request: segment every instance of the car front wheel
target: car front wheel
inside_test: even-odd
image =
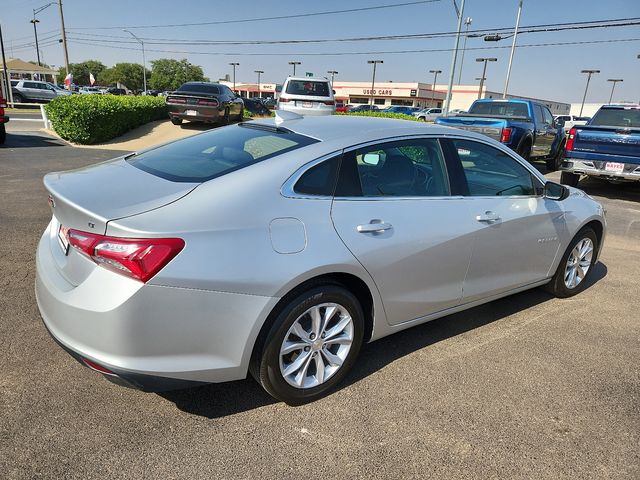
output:
[[[544,288],[557,297],[562,298],[570,297],[582,291],[586,285],[586,281],[592,273],[595,262],[598,243],[597,237],[593,229],[587,227],[579,231],[568,246],[552,279]]]
[[[4,144],[6,139],[6,128],[4,124],[0,124],[0,144]]]
[[[267,392],[277,399],[293,405],[313,401],[325,395],[341,381],[355,362],[363,340],[364,320],[361,306],[355,296],[343,287],[336,285],[323,285],[311,289],[291,299],[279,313],[267,335],[254,353],[251,369],[251,373]]]

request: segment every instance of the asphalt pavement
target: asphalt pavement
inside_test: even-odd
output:
[[[0,152],[0,449],[0,477],[10,479],[53,478],[103,479],[107,478],[272,479],[306,478],[479,479],[635,479],[640,478],[640,208],[640,186],[587,181],[580,186],[606,205],[609,228],[604,251],[588,289],[576,297],[560,301],[537,289],[422,325],[366,346],[343,387],[325,399],[297,408],[274,402],[252,379],[156,395],[118,387],[78,364],[52,341],[41,322],[33,293],[35,245],[51,216],[41,178],[47,172],[74,168],[112,158],[119,152],[76,148],[34,132],[12,132]]]

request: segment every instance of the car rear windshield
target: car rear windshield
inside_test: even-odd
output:
[[[601,108],[594,116],[589,124],[591,125],[625,127],[640,127],[640,108]]]
[[[219,94],[220,90],[218,86],[214,85],[198,84],[184,84],[178,88],[178,92],[195,92],[213,94]]]
[[[165,145],[129,158],[128,162],[135,167],[162,178],[176,182],[200,183],[273,157],[317,142],[318,140],[281,129],[237,125],[232,127],[222,128]]]
[[[287,94],[312,96],[331,97],[328,82],[299,80],[290,80],[286,89]]]
[[[512,102],[481,102],[473,104],[468,113],[473,114],[502,116],[507,117],[529,117],[528,109],[526,103]]]

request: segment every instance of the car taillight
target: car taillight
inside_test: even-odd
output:
[[[335,104],[335,102],[333,101],[324,101],[323,103],[326,105],[330,105],[330,106]]]
[[[289,102],[290,100],[287,98],[280,98],[278,101],[278,102],[285,103]]]
[[[566,151],[572,151],[574,146],[575,137],[577,133],[577,129],[574,127],[572,127],[569,132],[567,141],[565,147]]]
[[[508,143],[511,139],[512,132],[512,128],[508,127],[504,127],[506,128],[502,128],[500,141],[503,143]]]
[[[177,238],[154,238],[134,239],[106,236],[70,229],[67,233],[67,237],[71,246],[88,257],[96,263],[108,269],[145,283],[161,270],[165,266],[184,248],[185,244],[184,240]]]
[[[219,105],[218,101],[214,99],[210,100],[204,99],[198,99],[197,103],[198,105],[209,106],[214,106],[214,107]]]
[[[168,98],[167,96],[167,103],[173,103],[182,104],[186,104],[186,99],[177,97],[173,97],[169,96]]]

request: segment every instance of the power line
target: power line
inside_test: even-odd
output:
[[[122,29],[128,28],[131,29],[137,28],[141,29],[148,28],[167,28],[191,26],[198,26],[245,23],[279,20],[320,16],[378,10],[423,4],[440,2],[442,0],[420,0],[418,1],[407,2],[396,4],[390,4],[341,10],[327,11],[266,17],[261,17],[231,20],[222,20],[205,22],[173,24],[145,25],[131,25],[104,27],[80,27],[74,29],[76,30],[99,30]]]
[[[146,51],[160,53],[199,55],[226,56],[287,56],[291,55],[300,56],[330,56],[363,55],[402,54],[417,53],[444,52],[450,52],[454,49],[448,48],[440,48],[436,49],[419,49],[386,51],[347,52],[325,53],[303,53],[299,52],[275,53],[253,53],[219,52],[183,51],[152,49],[146,49]],[[623,39],[597,40],[563,42],[556,42],[532,44],[522,44],[515,46],[518,48],[560,46],[593,44],[614,43],[629,42],[640,41],[640,38],[627,38]],[[79,39],[70,38],[71,42],[76,44],[101,47],[124,50],[138,50],[137,48],[131,47],[119,46],[108,43],[95,43]],[[507,45],[503,46],[469,47],[466,50],[479,50],[508,49],[512,46]]]

